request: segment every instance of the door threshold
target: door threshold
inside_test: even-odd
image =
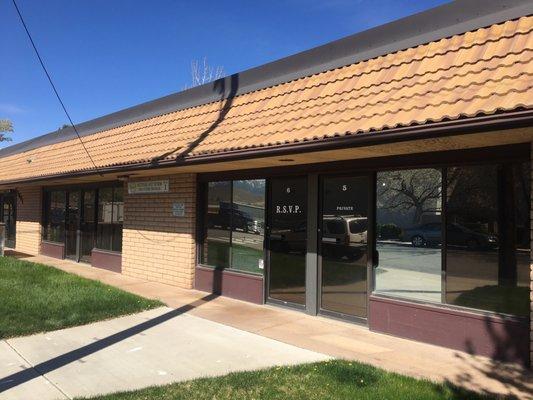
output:
[[[302,305],[294,303],[286,302],[279,300],[269,298],[269,299],[266,300],[265,305],[274,306],[272,307],[279,308],[300,312],[306,313],[306,307]]]
[[[354,324],[359,326],[368,327],[368,318],[359,317],[355,316],[351,316],[344,314],[337,313],[325,310],[319,310],[317,316],[327,319],[330,319],[345,323]]]

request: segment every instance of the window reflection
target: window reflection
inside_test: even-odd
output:
[[[367,314],[366,306],[367,300],[367,237],[368,215],[368,182],[366,177],[326,177],[323,181],[322,212],[321,263],[321,308],[325,310],[365,318]]]
[[[205,236],[201,259],[203,264],[219,268],[231,268],[244,272],[263,273],[263,249],[265,222],[265,180],[240,180],[232,181],[207,182],[207,208],[205,216]]]
[[[529,227],[529,179],[528,168],[517,165],[452,167],[448,170],[447,187],[447,236],[446,301],[451,304],[486,310],[519,315],[529,315],[529,287],[528,283],[529,259],[529,240],[527,239]]]
[[[295,178],[280,178],[272,179],[271,184],[270,213],[271,222],[269,240],[270,251],[269,280],[269,297],[284,302],[305,305],[306,299],[306,263],[307,241],[307,179],[300,177]]]
[[[65,191],[59,191],[55,190],[55,191],[46,192],[45,202],[46,206],[45,220],[43,234],[43,240],[54,242],[64,242],[65,232],[64,228],[65,220],[66,196]]]
[[[265,180],[240,180],[233,182],[232,223],[232,237],[231,268],[237,269],[248,272],[262,273],[263,269],[263,246],[265,222]]]
[[[122,248],[122,231],[124,207],[123,192],[122,185],[113,187],[104,187],[95,189],[71,190],[55,190],[45,191],[43,223],[43,240],[67,244],[67,255],[76,255],[77,232],[79,227],[81,231],[81,255],[88,259],[94,246],[100,249],[120,252]],[[80,214],[80,196],[83,196],[82,211]],[[69,202],[67,208],[67,198]]]
[[[80,222],[81,244],[81,258],[83,261],[90,262],[92,250],[95,246],[95,222],[96,213],[95,208],[96,198],[96,194],[95,190],[85,190],[83,193],[83,208]]]
[[[441,302],[441,256],[442,228],[441,224],[442,184],[441,170],[435,169],[414,169],[410,170],[381,172],[377,174],[376,237],[376,247],[379,254],[379,263],[374,270],[375,292],[425,301]]]
[[[122,245],[123,215],[124,210],[123,191],[122,187],[106,188],[102,188],[98,190],[98,214],[97,237],[97,248],[102,249],[116,251],[122,251]]]
[[[16,199],[14,194],[4,194],[0,193],[0,221],[5,224],[5,243],[6,247],[15,247],[16,231],[16,220],[15,209]]]
[[[514,246],[516,259],[517,279],[517,286],[528,288],[530,283],[530,270],[531,258],[530,247],[531,243],[530,234],[530,211],[531,207],[530,202],[531,196],[530,165],[529,163],[513,164],[512,178],[513,198],[515,205],[514,222],[514,227],[515,241]]]
[[[114,187],[113,210],[113,215],[112,219],[113,223],[113,229],[112,250],[122,252],[123,221],[124,219],[124,192],[123,187]]]
[[[441,302],[476,309],[522,316],[528,316],[530,308],[529,296],[530,246],[530,163],[446,167],[446,227],[441,224],[441,182],[440,171],[433,169],[424,169],[384,172],[377,174],[377,249],[379,253],[379,264],[375,269],[375,292],[425,301]],[[441,246],[446,238],[444,277],[445,292],[441,297]]]
[[[206,227],[206,233],[202,255],[202,262],[207,265],[224,268],[229,266],[230,241],[231,235],[231,181],[224,181],[220,182],[209,182],[207,186],[207,204]]]
[[[71,191],[67,192],[67,206],[65,230],[65,256],[69,258],[77,257],[77,242],[78,244],[77,233],[79,228],[80,214],[80,204],[81,190]]]

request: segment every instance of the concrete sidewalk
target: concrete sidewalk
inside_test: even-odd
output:
[[[178,310],[162,307],[138,314],[73,328],[7,340],[0,342],[0,399],[13,400],[24,399],[53,400],[110,393],[194,379],[199,377],[224,375],[235,371],[259,369],[279,365],[288,365],[327,360],[327,356],[187,314],[188,308]]]
[[[533,374],[517,364],[500,363],[486,358],[439,347],[371,332],[365,327],[325,318],[310,316],[299,312],[262,305],[262,306],[222,297],[218,297],[194,290],[186,290],[163,284],[143,281],[118,274],[65,260],[60,260],[42,256],[27,257],[27,260],[52,265],[63,270],[103,282],[146,297],[159,299],[174,309],[186,308],[188,314],[269,338],[304,349],[331,356],[356,360],[406,375],[459,385],[480,392],[504,395],[513,395],[519,398],[533,398]]]

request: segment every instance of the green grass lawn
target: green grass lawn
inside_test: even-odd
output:
[[[222,377],[201,379],[157,387],[153,387],[137,391],[120,393],[91,398],[93,400],[179,400],[226,400],[230,399],[243,400],[270,400],[275,399],[286,400],[297,399],[302,400],[325,399],[337,400],[376,399],[382,400],[395,399],[423,400],[442,399],[464,399],[475,400],[489,398],[447,385],[438,384],[386,372],[380,369],[354,362],[336,360],[325,362],[300,365],[292,367],[279,367],[258,371],[233,373]]]
[[[159,301],[149,300],[97,282],[66,273],[57,269],[43,265],[19,260],[9,257],[0,257],[0,339],[59,329],[88,323],[96,321],[137,312],[163,305]]]

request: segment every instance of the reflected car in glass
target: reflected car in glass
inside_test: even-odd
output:
[[[232,225],[234,230],[242,231],[248,233],[261,234],[262,231],[260,222],[255,220],[246,213],[239,210],[233,210],[233,213],[230,208],[224,207],[220,207],[217,213],[213,213],[209,214],[208,223],[208,228],[217,228],[225,230],[229,230]]]
[[[289,253],[306,254],[307,226],[306,222],[302,222],[292,228],[288,226],[284,227],[281,223],[278,229],[272,229],[270,234],[271,250],[279,252]]]
[[[472,249],[491,248],[498,246],[498,241],[497,236],[475,231],[457,223],[448,224],[447,239],[448,245]],[[404,229],[402,233],[402,240],[411,242],[414,247],[422,247],[426,246],[435,247],[442,245],[442,223],[427,223],[410,228]]]
[[[368,221],[366,217],[344,216],[324,216],[323,221],[322,250],[324,255],[340,259],[357,259],[365,252],[367,240],[367,229]],[[330,244],[335,246],[328,246]]]

